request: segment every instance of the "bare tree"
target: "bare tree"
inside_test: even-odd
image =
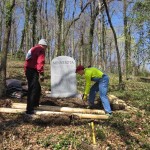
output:
[[[106,0],[103,0],[104,5],[106,10],[107,18],[108,16],[108,21],[112,30],[114,37],[116,49],[117,55],[118,64],[118,68],[119,82],[120,88],[122,88],[122,73],[121,69],[120,56],[119,50],[117,42],[117,38],[116,33],[112,24],[111,19],[109,13],[109,11],[107,5]]]
[[[57,50],[56,54],[57,56],[62,55],[64,54],[65,48],[65,44],[66,38],[62,38],[64,37],[68,37],[67,36],[72,25],[79,19],[80,19],[80,17],[81,15],[88,6],[93,0],[89,0],[81,10],[81,11],[78,16],[68,23],[67,24],[66,28],[64,30],[64,13],[66,12],[64,12],[66,0],[55,0],[56,8],[57,15],[58,19],[58,24],[57,39],[57,46],[56,50]]]
[[[13,10],[15,6],[15,0],[7,0],[5,3],[6,10],[5,27],[5,33],[4,37],[2,50],[1,57],[0,72],[0,97],[4,96],[6,91],[6,87],[5,89],[6,83],[6,71],[7,65],[6,67],[7,62],[7,58],[8,46],[9,40],[11,29],[11,24],[12,20]]]
[[[9,48],[11,51],[11,58],[12,58],[14,53],[16,52],[17,48],[17,43],[16,45],[17,41],[17,24],[15,18],[14,20],[13,18],[11,27],[10,40]]]
[[[3,31],[2,33],[3,29],[3,25],[4,19],[3,20],[4,16],[4,5],[1,1],[0,3],[0,51],[1,53],[2,43],[2,35]]]
[[[85,65],[85,57],[86,59],[85,54],[85,47],[84,49],[85,45],[84,39],[85,27],[85,23],[86,25],[85,21],[86,23],[85,19],[83,19],[85,20],[81,19],[80,32],[80,39],[78,40],[80,40],[79,44],[80,42],[79,47],[79,60],[76,62],[83,65]],[[83,9],[83,2],[84,1],[80,0],[80,7],[82,11]]]
[[[30,5],[31,5],[30,8],[32,13],[31,17],[32,27],[32,45],[34,46],[37,40],[36,35],[36,29],[37,15],[37,0],[31,0]]]
[[[87,49],[89,54],[88,57],[88,62],[86,63],[90,63],[87,65],[93,65],[93,52],[92,54],[93,49],[93,47],[92,49],[94,35],[95,23],[96,18],[99,13],[99,6],[95,4],[97,3],[94,1],[90,4],[91,13],[90,16],[90,22],[89,37],[88,42],[89,46],[88,44],[88,49]]]
[[[64,19],[63,21],[64,17],[63,19],[64,14],[65,2],[65,0],[55,0],[56,8],[57,15],[58,19],[58,24],[57,39],[57,50],[56,55],[59,56],[62,54],[64,54],[64,50],[63,46],[65,45],[62,45],[62,39],[63,35],[62,30],[63,32],[62,27],[63,29],[63,25]]]
[[[24,27],[22,31],[21,41],[20,44],[19,50],[20,52],[23,48],[24,38],[25,40],[27,29],[28,29],[29,15],[29,0],[26,0],[25,3],[25,20]]]

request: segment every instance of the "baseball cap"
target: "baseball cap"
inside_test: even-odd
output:
[[[77,65],[76,72],[77,73],[79,71],[84,70],[84,66],[80,65],[78,67]]]

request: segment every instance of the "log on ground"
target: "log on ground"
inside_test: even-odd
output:
[[[113,110],[125,110],[127,106],[127,105],[124,101],[113,95],[108,95],[109,100],[112,106]]]
[[[107,119],[110,117],[106,115],[91,114],[88,114],[74,113],[57,112],[49,111],[42,111],[36,110],[35,113],[35,115],[64,115],[77,116],[82,119]],[[23,114],[25,113],[25,109],[21,109],[7,108],[0,108],[0,112],[3,113],[18,113]]]
[[[35,109],[39,110],[52,111],[62,112],[71,113],[78,113],[93,114],[105,114],[105,111],[101,110],[94,109],[90,109],[76,108],[66,107],[52,106],[45,105],[41,105],[37,108]],[[12,108],[24,108],[24,109],[26,108],[26,104],[24,103],[13,103],[12,106]]]

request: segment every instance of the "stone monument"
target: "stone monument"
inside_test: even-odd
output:
[[[76,71],[76,64],[74,59],[70,57],[66,56],[61,56],[54,58],[51,63],[51,92],[50,96],[53,97],[61,97],[59,98],[68,97],[76,97],[77,93],[76,76],[75,69]]]

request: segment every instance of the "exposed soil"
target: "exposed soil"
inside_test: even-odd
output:
[[[34,117],[30,118],[30,116],[23,114],[12,114],[0,113],[0,134],[3,136],[0,136],[0,148],[3,149],[31,149],[35,150],[40,148],[41,149],[46,149],[41,147],[44,147],[42,146],[36,142],[38,140],[37,137],[41,137],[45,138],[41,135],[55,134],[56,136],[57,132],[60,135],[66,133],[64,132],[69,132],[68,129],[71,128],[76,131],[76,125],[77,127],[85,124],[90,121],[88,120],[79,120],[79,118],[71,118],[70,115],[46,115],[38,116],[38,118]],[[40,105],[47,105],[54,106],[69,107],[84,108],[88,105],[84,103],[83,102],[83,101],[77,98],[54,98],[44,97],[44,95],[41,99]],[[0,107],[5,107],[10,108],[13,102],[17,102],[26,103],[26,97],[22,98],[23,99],[5,98],[0,100]],[[83,142],[83,146],[84,148],[86,144],[86,149],[91,147],[91,146]],[[32,130],[39,130],[41,129],[42,131],[36,131],[35,135]],[[98,103],[94,106],[98,107]],[[71,127],[73,123],[74,127]],[[50,148],[45,148],[48,149],[52,149]]]
[[[78,98],[54,98],[50,97],[42,96],[40,101],[40,105],[45,105],[56,106],[65,107],[80,108],[86,108],[88,105],[88,103]],[[26,103],[26,97],[24,97],[20,99],[9,98],[5,98],[0,100],[0,107],[8,107],[8,108],[12,106],[10,105],[14,102],[17,102]],[[94,108],[97,109],[103,109],[101,102],[100,103],[99,99],[96,99],[95,102]]]
[[[129,140],[135,143],[140,143],[135,148],[142,147],[148,147],[148,145],[143,145],[144,141],[142,137],[137,134],[134,134],[134,132],[139,133],[140,127],[134,129],[133,125],[137,124],[138,126],[140,126],[138,123],[140,122],[142,118],[138,119],[133,115],[132,120],[136,120],[130,125],[123,126],[125,122],[126,123],[128,116],[126,116],[126,120],[120,118],[122,120],[116,122],[115,119],[119,119],[119,115],[115,117],[111,122],[103,120],[84,119],[74,118],[70,117],[70,115],[43,115],[36,117],[31,117],[27,115],[23,114],[12,114],[0,113],[0,149],[4,150],[27,150],[25,149],[34,150],[59,150],[63,149],[70,150],[89,150],[87,149],[94,150],[104,150],[108,148],[117,149],[132,149],[131,143],[128,147],[127,144]],[[44,96],[42,96],[40,104],[45,105],[55,106],[68,107],[84,108],[88,105],[85,106],[82,100],[75,98],[51,98]],[[26,103],[26,97],[20,99],[5,98],[0,100],[0,107],[11,107],[12,102],[17,102]],[[92,145],[92,139],[91,130],[88,124],[92,123],[90,122],[95,122],[95,129],[97,133],[96,138],[97,136],[97,145],[95,146]],[[95,106],[96,108],[103,109],[98,99],[97,98]],[[121,121],[125,121],[124,123]],[[73,145],[71,144],[73,141]]]
[[[117,88],[112,87],[113,94],[120,98],[124,100],[128,105],[136,107],[138,110],[137,112],[132,111],[127,113],[122,111],[114,111],[113,118],[106,120],[96,120],[73,118],[67,115],[42,115],[38,117],[31,117],[27,115],[23,114],[14,114],[0,113],[0,150],[107,150],[130,150],[134,149],[139,150],[150,150],[150,130],[149,123],[150,119],[149,112],[149,88],[149,84],[143,84],[133,80],[127,82],[126,89],[125,91],[117,91],[116,92]],[[85,108],[88,104],[84,105],[83,101],[77,98],[63,98],[59,99],[46,97],[44,93],[42,94],[40,105],[46,105],[68,107]],[[8,68],[7,77],[14,78],[25,81],[25,78],[23,68],[23,62],[13,61],[15,62],[9,61]],[[11,107],[12,102],[17,102],[26,103],[26,97],[20,99],[10,98],[6,98],[0,99],[0,107]],[[49,74],[49,63],[46,70],[46,79],[42,87],[42,91],[48,91],[50,83],[49,82],[50,77]],[[93,146],[92,133],[90,122],[94,122],[95,128],[96,142],[96,146]],[[103,110],[101,103],[98,97],[95,103],[95,108]],[[78,91],[83,91],[84,88],[80,82]],[[111,79],[111,84],[115,84],[113,76]],[[112,106],[113,110],[118,110],[118,108]],[[118,77],[117,80],[118,83]]]

